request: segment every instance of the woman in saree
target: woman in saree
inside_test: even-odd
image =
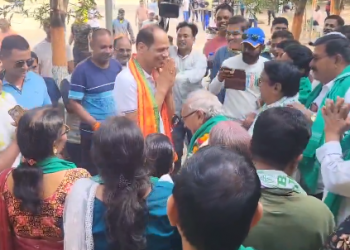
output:
[[[64,205],[66,196],[75,181],[83,177],[89,177],[89,173],[86,170],[77,168],[73,163],[63,160],[57,157],[64,147],[69,129],[64,123],[58,111],[52,108],[46,107],[31,110],[26,112],[20,119],[18,123],[17,134],[17,141],[23,160],[17,168],[4,170],[0,176],[0,192],[2,196],[0,200],[0,229],[0,250],[17,250],[38,249],[63,250],[63,235],[61,229]]]
[[[125,117],[114,117],[102,124],[99,130],[94,133],[92,147],[92,158],[98,169],[99,175],[89,179],[82,179],[74,185],[71,192],[67,198],[64,214],[64,247],[68,250],[113,250],[117,249],[130,250],[138,250],[145,249],[156,250],[181,249],[181,240],[176,228],[171,226],[168,220],[166,212],[166,202],[172,191],[173,184],[166,181],[151,182],[148,170],[144,165],[144,139],[141,131],[137,124]]]
[[[298,100],[299,84],[301,76],[298,68],[289,62],[269,61],[265,62],[264,69],[261,75],[260,82],[261,99],[264,103],[262,107],[258,110],[254,120],[248,131],[252,136],[255,123],[259,114],[268,109],[274,107],[283,107],[299,101]]]

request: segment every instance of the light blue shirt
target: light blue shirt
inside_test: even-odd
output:
[[[26,109],[32,109],[38,107],[42,107],[47,105],[51,105],[51,101],[44,79],[39,75],[31,71],[28,71],[24,80],[24,82],[21,90],[4,79],[3,84],[3,91],[4,91],[12,95],[15,99],[18,105]]]

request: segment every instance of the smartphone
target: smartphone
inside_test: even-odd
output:
[[[20,119],[23,115],[25,112],[25,111],[21,106],[17,105],[16,106],[9,110],[8,113],[12,118],[15,122],[17,125]]]
[[[225,79],[225,88],[229,89],[240,90],[242,91],[246,90],[246,74],[244,70],[231,70],[229,74],[233,76],[231,76]]]

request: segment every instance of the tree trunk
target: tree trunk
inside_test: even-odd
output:
[[[331,13],[335,15],[340,15],[342,8],[342,0],[332,0],[331,3],[331,5],[333,5],[331,9]]]
[[[307,0],[298,0],[300,1],[296,2],[295,11],[293,19],[292,27],[292,31],[295,40],[299,40],[302,31],[303,19],[305,11],[306,3],[307,5]]]

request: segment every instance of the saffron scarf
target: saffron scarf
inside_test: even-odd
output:
[[[323,145],[325,140],[324,128],[325,124],[322,114],[322,107],[324,106],[327,99],[332,99],[335,103],[338,96],[343,98],[350,87],[350,65],[344,69],[344,71],[340,75],[335,78],[333,86],[322,101],[318,109],[317,113],[316,118],[311,128],[312,133],[309,141],[306,148],[303,153],[303,158],[299,165],[299,169],[301,173],[302,178],[306,185],[307,191],[310,194],[315,194],[317,187],[317,182],[319,174],[320,164],[316,158],[316,149]],[[319,84],[310,94],[307,99],[305,103],[305,107],[309,109],[314,101],[319,95],[322,89],[322,84]]]
[[[217,124],[222,121],[227,121],[228,119],[227,117],[220,115],[213,117],[208,120],[196,131],[192,137],[189,145],[187,149],[188,153],[188,157],[195,153],[199,148],[203,142],[207,141],[209,138],[209,133],[213,127]]]
[[[312,86],[310,81],[308,77],[303,77],[300,79],[299,94],[299,99],[298,99],[301,104],[305,104],[307,100],[309,95],[312,91]]]
[[[50,157],[42,161],[35,163],[35,165],[39,166],[42,170],[44,174],[56,173],[57,172],[72,169],[76,168],[76,166],[74,163],[61,159],[57,157]],[[17,167],[23,167],[23,165],[21,164]]]
[[[324,200],[324,202],[328,207],[332,213],[337,223],[337,218],[340,207],[343,200],[343,196],[329,192],[328,192]],[[342,139],[341,144],[342,151],[344,155],[343,159],[346,161],[350,160],[350,134],[348,134]]]
[[[164,102],[160,111],[157,104],[150,84],[146,77],[144,72],[140,65],[137,61],[134,54],[129,61],[128,66],[132,74],[135,79],[137,84],[138,106],[138,124],[142,132],[145,137],[150,134],[155,133],[160,133],[160,120],[161,118],[164,126],[164,132],[168,137],[171,141],[171,130],[170,121],[168,113],[168,109],[166,103]]]

